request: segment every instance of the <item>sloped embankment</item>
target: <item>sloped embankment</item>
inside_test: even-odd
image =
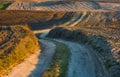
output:
[[[5,9],[11,4],[13,3],[11,2],[0,2],[0,10],[4,10]]]
[[[88,27],[92,26],[90,27],[95,26],[101,26],[116,27],[120,27],[119,23],[120,25],[120,11],[82,11],[81,15],[82,15],[83,18],[82,19],[79,23],[79,24],[76,25],[83,26],[90,26]],[[84,14],[85,13],[87,14]]]
[[[72,1],[58,0],[59,1],[54,0],[42,1],[33,1],[35,0],[27,1],[20,0],[15,2],[13,4],[7,8],[7,10],[35,10],[50,11],[77,11],[81,9],[83,10],[84,8],[84,10],[93,9],[97,9],[98,8],[97,5],[91,2],[87,2],[83,1],[85,2],[76,1]]]
[[[120,58],[119,52],[120,54],[119,49],[119,45],[120,47],[119,42],[120,38],[119,33],[120,33],[119,28],[115,28],[101,27],[98,26],[94,27],[79,27],[67,28],[69,27],[63,28],[56,28],[50,31],[48,35],[49,37],[60,38],[61,38],[74,41],[78,42],[82,43],[80,42],[88,44],[93,47],[94,51],[95,50],[97,51],[95,52],[100,59],[102,64],[105,66],[111,76],[115,77],[119,77],[120,73],[119,68],[120,70],[120,61],[119,56]]]
[[[95,10],[97,11],[84,11],[74,12],[74,17],[71,17],[73,18],[68,21],[64,23],[66,24],[61,24],[64,26],[74,27],[77,26],[84,26],[88,27],[99,26],[103,26],[112,27],[117,28],[115,27],[120,27],[119,23],[120,25],[120,11],[99,11]]]
[[[45,1],[41,0],[37,1],[39,0],[31,0],[27,1],[23,0],[20,0],[15,2],[6,9],[8,10],[34,10],[49,11],[74,11],[87,10],[85,11],[90,10],[119,10],[120,8],[119,1],[120,3],[120,1],[116,0],[112,1],[108,0],[110,1],[101,0],[103,1],[99,0],[73,0],[75,1],[67,0],[43,0]],[[107,2],[107,6],[106,4]]]
[[[75,17],[73,16],[77,13],[72,12],[58,11],[60,12],[46,11],[31,11],[33,10],[29,11],[19,10],[20,11],[16,10],[2,10],[4,11],[0,11],[0,23],[1,27],[3,25],[12,25],[25,24],[29,24],[31,29],[35,30],[38,29],[38,30],[41,29],[50,28],[54,26],[58,26],[60,24],[66,23],[65,22],[70,20],[70,19]]]
[[[39,47],[37,38],[35,36],[29,29],[27,26],[23,26],[18,25],[14,26],[0,26],[0,76],[1,76],[7,72],[8,72],[9,68],[10,69],[17,64],[18,64],[31,54],[35,53],[35,51],[38,51]]]
[[[54,55],[56,46],[55,45],[55,44],[49,41],[45,40],[43,40],[41,39],[40,41],[45,49],[42,50],[42,53],[38,52],[36,52],[30,56],[26,59],[24,59],[26,60],[17,65],[12,69],[11,70],[8,74],[3,77],[16,77],[17,74],[17,77],[41,77],[42,73],[47,69],[50,64],[51,61]]]

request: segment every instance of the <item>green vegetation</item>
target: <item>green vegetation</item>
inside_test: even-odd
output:
[[[120,73],[119,66],[120,68],[120,60],[119,62],[120,58],[119,59],[120,55],[118,52],[120,48],[120,28],[116,26],[114,28],[112,27],[94,26],[90,27],[92,26],[86,27],[87,26],[82,27],[84,26],[78,26],[76,27],[59,27],[54,29],[50,31],[48,36],[54,38],[60,38],[68,40],[76,41],[81,43],[81,41],[86,44],[88,44],[96,51],[98,51],[94,53],[97,53],[101,60],[104,64],[104,65],[109,72],[110,73],[116,77],[119,77]],[[118,55],[115,57],[113,56]]]
[[[35,35],[30,31],[28,27],[24,25],[23,26],[17,25],[19,26],[0,26],[0,77],[6,73],[13,67],[17,64],[18,64],[23,61],[26,57],[31,56],[29,55],[35,53],[35,51],[37,51],[39,47],[38,41]]]
[[[38,39],[42,39],[41,38],[42,33],[39,33],[35,34]]]
[[[107,59],[109,60],[106,60],[105,65],[108,70],[111,66],[112,68],[112,64],[111,60]]]
[[[82,42],[87,42],[87,38],[85,34],[79,30],[74,30],[66,28],[60,27],[58,27],[50,31],[48,37],[52,37],[61,38],[69,40],[77,41]]]
[[[66,77],[67,72],[68,68],[68,65],[70,57],[70,51],[68,47],[64,44],[54,41],[52,41],[56,44],[57,48],[56,46],[56,52],[51,63],[50,67],[43,73],[42,77]]]
[[[64,14],[66,14],[66,12],[47,12],[41,11],[43,12],[39,11],[15,11],[7,10],[4,10],[0,11],[0,26],[1,24],[0,29],[0,77],[4,74],[10,69],[21,62],[22,61],[31,54],[34,53],[35,49],[38,49],[38,42],[35,36],[26,26],[27,25],[25,25],[22,26],[17,24],[23,24],[25,23],[26,24],[36,23],[39,24],[37,23],[41,22],[45,23],[49,21],[51,22],[46,25],[51,26],[48,24],[53,24],[54,22],[59,20],[60,19],[64,17]],[[3,26],[3,25],[7,25],[8,26]],[[66,17],[68,16],[66,15],[65,15]],[[62,20],[65,21],[67,20]],[[44,24],[43,26],[45,26]],[[69,13],[68,14],[69,16]],[[34,24],[33,25],[34,27]]]
[[[12,2],[0,2],[0,10],[3,10],[7,8],[11,3]]]

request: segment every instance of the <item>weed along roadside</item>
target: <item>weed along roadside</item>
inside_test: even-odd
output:
[[[50,67],[43,73],[42,77],[66,77],[67,75],[68,67],[70,56],[70,51],[67,45],[64,44],[53,40],[49,40],[52,41],[54,43],[55,43],[56,46],[55,53],[52,60],[50,64]]]
[[[26,26],[25,25],[23,26],[24,25],[21,25],[17,26],[12,26],[8,27],[4,26],[0,27],[0,37],[2,36],[4,38],[0,38],[0,47],[0,51],[2,51],[2,53],[0,53],[0,77],[4,76],[3,75],[8,73],[12,68],[21,63],[28,57],[32,54],[37,52],[38,49],[39,51],[39,47],[38,40],[31,30]],[[2,41],[8,42],[6,43],[3,42],[3,44],[1,44],[1,40]]]
[[[10,5],[13,3],[11,2],[0,2],[0,10],[4,10],[5,9]]]
[[[120,77],[120,0],[0,0],[0,77]]]
[[[75,41],[75,42],[82,43],[91,46],[91,48],[93,48],[94,50],[93,53],[96,53],[97,54],[97,56],[100,59],[100,61],[104,68],[103,69],[105,69],[105,70],[108,74],[112,76],[116,76],[116,77],[119,77],[120,72],[119,72],[119,64],[115,61],[115,58],[112,56],[113,54],[111,53],[111,47],[110,47],[110,43],[108,41],[110,41],[110,40],[108,40],[107,36],[109,36],[110,37],[109,34],[111,33],[109,32],[108,35],[104,36],[105,34],[102,33],[103,32],[102,29],[104,30],[104,29],[106,29],[105,27],[99,27],[99,30],[96,31],[97,27],[94,28],[92,29],[89,29],[89,28],[88,29],[87,28],[79,27],[79,28],[78,27],[76,28],[74,27],[75,29],[73,29],[72,30],[68,27],[68,28],[63,27],[63,28],[61,27],[60,28],[59,27],[52,30],[49,33],[48,36],[53,38],[61,38],[61,39],[69,40],[69,41]],[[107,28],[108,30],[106,32],[110,30],[114,31],[112,29]],[[113,39],[111,40],[113,42],[114,40]],[[101,31],[101,35],[99,35]],[[114,39],[118,39],[118,38],[114,38]],[[116,71],[112,71],[112,70],[116,70]],[[100,30],[100,32],[97,32],[98,31]],[[115,29],[117,31],[117,29]],[[91,30],[90,32],[89,30]],[[92,31],[94,31],[94,33]],[[96,31],[96,34],[95,31]],[[106,76],[109,77],[109,76]],[[98,35],[97,34],[98,33]],[[114,34],[114,35],[116,35]],[[106,75],[108,75],[106,74]],[[95,30],[94,29],[95,29]],[[116,33],[117,34],[117,33]],[[118,47],[118,46],[117,47]],[[116,68],[117,67],[117,68]]]

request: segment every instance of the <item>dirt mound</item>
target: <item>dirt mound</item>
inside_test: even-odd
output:
[[[105,27],[96,26],[94,27],[75,27],[69,28],[71,27],[61,28],[56,28],[50,31],[48,35],[49,37],[56,38],[60,38],[68,40],[76,41],[82,43],[80,42],[91,45],[96,51],[95,53],[97,53],[101,59],[103,64],[104,64],[106,68],[109,72],[110,75],[111,73],[111,76],[119,77],[120,72],[119,68],[120,69],[120,44],[119,46],[120,42],[120,28],[116,27],[117,28],[113,28]]]
[[[14,66],[22,61],[31,54],[38,50],[38,46],[39,47],[37,38],[33,34],[25,25],[23,26],[17,25],[15,26],[0,26],[0,77],[7,72],[8,72],[8,70],[12,68]]]
[[[17,1],[12,4],[12,5],[7,8],[9,10],[40,10],[49,11],[47,10],[54,11],[73,11],[88,10],[120,10],[120,5],[119,5],[120,3],[111,2],[107,1],[106,3],[102,2],[92,1],[76,1],[78,0],[74,1],[58,0],[57,1],[55,0],[37,1],[32,0],[30,1],[25,1],[19,0],[21,1]]]
[[[19,24],[31,23],[40,22],[46,22],[52,19],[52,20],[56,20],[61,19],[65,14],[66,16],[66,12],[59,12],[45,11],[26,11],[18,10],[20,11],[13,10],[15,11],[11,10],[13,11],[9,10],[3,10],[5,11],[0,11],[1,15],[0,13],[0,25],[12,25],[16,24],[14,25]]]
[[[63,24],[63,25],[67,25],[74,26],[78,24],[82,25],[83,26],[111,26],[112,25],[116,26],[120,26],[119,24],[120,22],[120,3],[108,1],[106,0],[104,3],[102,0],[88,1],[77,0],[72,2],[73,1],[59,0],[48,0],[42,1],[44,0],[38,1],[31,2],[33,1],[26,2],[19,0],[21,1],[18,1],[14,3],[6,9],[11,10],[32,10],[49,11],[56,11],[61,12],[59,11],[72,12],[70,11],[75,12],[79,12],[76,16],[76,18],[74,15],[73,20],[72,20],[68,23],[67,21],[67,24]],[[73,23],[75,24],[70,24]]]
[[[88,27],[93,26],[103,26],[116,27],[120,27],[119,23],[120,25],[120,11],[105,11],[107,12],[102,11],[98,11],[92,12],[94,11],[88,11],[90,12],[83,11],[81,14],[81,16],[79,20],[82,20],[78,23],[77,27],[78,25],[81,26],[90,26]]]

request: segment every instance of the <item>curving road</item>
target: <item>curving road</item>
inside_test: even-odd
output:
[[[93,58],[90,53],[92,52],[89,49],[83,45],[73,42],[65,41],[66,40],[52,39],[54,40],[65,44],[70,48],[71,56],[69,63],[68,71],[67,73],[67,77],[106,77],[108,76],[104,76],[101,74],[101,76],[96,75],[99,74],[95,71],[96,69],[95,64],[95,60],[94,62]],[[3,77],[17,77],[15,76],[20,77],[41,77],[42,73],[48,68],[53,56],[55,52],[55,48],[56,48],[55,44],[49,41],[45,40],[40,39],[42,40],[39,41],[44,45],[45,49],[43,50],[43,54],[42,52],[40,56],[40,52],[38,52],[32,55],[27,59],[23,62],[15,67],[6,75]],[[40,38],[43,38],[47,35],[46,34],[44,34],[40,36],[42,37]],[[103,72],[99,72],[101,73]]]
[[[85,11],[92,10],[120,10],[120,5],[119,3],[120,1],[116,1],[116,2],[114,1],[112,2],[108,1],[106,2],[92,1],[87,0],[89,1],[80,0],[82,1],[78,0],[74,1],[76,2],[65,2],[69,0],[18,0],[16,1],[7,8],[7,10],[33,10],[48,11],[74,11],[87,10]]]
[[[72,42],[61,40],[55,40],[57,41],[65,44],[70,48],[71,56],[70,63],[69,61],[68,75],[67,77],[96,77],[97,75],[95,71],[94,61],[92,59],[90,54],[88,53],[90,52],[87,48],[82,45]]]
[[[55,45],[55,44],[46,40],[40,40],[40,41],[45,47],[45,48],[42,54],[41,55],[39,51],[32,55],[23,62],[20,64],[16,66],[6,75],[3,77],[40,77],[44,71],[48,68],[54,54],[56,46]]]

